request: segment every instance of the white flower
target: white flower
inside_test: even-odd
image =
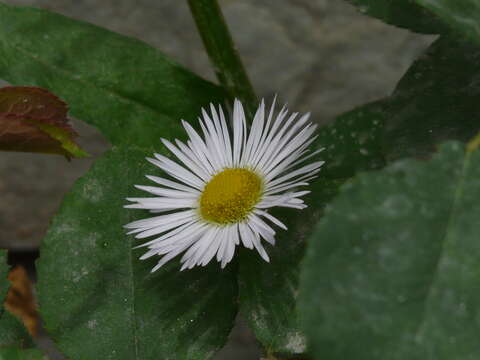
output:
[[[233,112],[233,138],[230,133],[222,108],[210,105],[211,115],[202,109],[203,120],[199,118],[203,139],[188,122],[182,121],[189,138],[186,144],[176,139],[176,145],[162,138],[163,144],[177,157],[178,163],[160,154],[146,159],[161,169],[171,178],[146,175],[149,179],[161,186],[135,186],[155,196],[144,198],[128,198],[133,204],[126,205],[127,208],[146,209],[161,215],[132,222],[124,226],[139,239],[155,236],[155,238],[141,245],[149,249],[140,259],[144,259],[157,255],[162,257],[152,272],[183,252],[181,270],[199,265],[205,266],[214,256],[223,268],[233,258],[235,247],[241,243],[249,249],[255,248],[263,259],[268,262],[269,258],[262,244],[261,239],[275,245],[275,231],[268,222],[286,230],[286,226],[267,211],[271,207],[284,207],[302,209],[306,207],[301,197],[310,191],[294,191],[299,187],[308,185],[308,181],[316,177],[324,161],[317,161],[304,165],[305,161],[324,149],[309,153],[308,147],[314,139],[313,134],[317,126],[308,122],[309,113],[297,118],[298,112],[289,116],[285,106],[273,120],[275,100],[266,119],[263,100],[256,113],[248,133],[242,104],[236,99]]]

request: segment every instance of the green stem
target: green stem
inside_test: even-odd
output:
[[[244,106],[247,115],[251,120],[258,105],[258,100],[236,49],[220,8],[216,0],[188,0],[189,6],[206,49],[209,57],[214,67],[216,75],[220,83],[226,90],[231,100],[238,98]]]

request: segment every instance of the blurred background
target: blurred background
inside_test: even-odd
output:
[[[363,15],[345,1],[338,0],[219,0],[226,19],[257,94],[269,100],[277,93],[281,102],[288,102],[290,109],[303,112],[310,111],[313,119],[319,123],[327,123],[338,115],[359,105],[389,95],[397,82],[415,58],[433,41],[434,37],[415,34],[389,26]],[[14,249],[13,262],[32,262],[50,221],[65,194],[72,185],[109,146],[96,129],[73,119],[75,129],[80,133],[79,142],[93,157],[69,162],[59,156],[2,152],[0,162],[0,247]],[[160,49],[172,58],[204,78],[215,81],[214,75],[185,1],[168,0],[2,0],[7,3],[40,7],[95,24],[126,35],[138,38]],[[259,359],[260,354],[253,338],[240,318],[227,346],[217,355],[216,359],[242,360]]]

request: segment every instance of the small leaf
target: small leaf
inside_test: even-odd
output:
[[[4,301],[11,283],[7,278],[9,267],[7,264],[7,252],[3,250],[0,250],[0,348],[4,346],[32,346],[31,339],[26,330],[19,320],[18,320],[4,308]]]
[[[237,287],[234,273],[231,268],[222,271],[217,264],[182,272],[177,262],[171,262],[154,273],[149,273],[159,258],[142,261],[138,259],[144,251],[131,249],[136,245],[132,236],[127,236],[123,225],[133,220],[151,215],[145,211],[125,209],[126,197],[141,193],[132,185],[148,183],[145,174],[155,174],[155,167],[143,158],[151,153],[138,149],[120,149],[115,147],[93,165],[90,171],[76,183],[71,192],[67,195],[42,244],[38,270],[38,286],[39,308],[47,329],[61,351],[70,358],[81,360],[100,359],[104,360],[183,359],[203,360],[210,358],[226,341],[236,315]]]
[[[371,360],[427,359],[450,360],[474,359],[480,356],[478,305],[480,300],[479,271],[480,246],[478,241],[480,206],[477,200],[480,195],[480,151],[466,153],[462,144],[450,143],[441,147],[440,152],[427,162],[405,160],[395,163],[380,171],[360,174],[352,181],[342,187],[340,194],[330,205],[309,241],[309,247],[303,267],[299,305],[312,356],[325,360],[344,359]]]
[[[415,0],[418,4],[422,5],[448,24],[452,26],[453,29],[479,44],[480,44],[480,30],[478,24],[480,17],[480,2],[477,0]]]
[[[318,180],[314,181],[309,188],[312,192],[305,200],[308,208],[304,210],[275,210],[274,215],[287,225],[288,231],[278,229],[275,246],[266,248],[270,258],[270,263],[265,262],[254,252],[243,249],[241,256],[239,281],[241,310],[246,317],[257,338],[268,352],[284,357],[294,356],[304,353],[306,343],[303,333],[299,328],[296,304],[298,291],[299,267],[305,250],[305,240],[313,230],[311,224],[315,224],[323,214],[324,207],[336,194],[341,183],[357,171],[374,169],[385,165],[380,146],[383,127],[382,112],[383,102],[377,102],[360,107],[339,117],[332,125],[321,128],[314,147],[326,149],[316,157],[326,161]]]
[[[10,280],[11,284],[5,303],[6,310],[20,318],[31,335],[32,336],[36,336],[38,331],[40,321],[38,315],[33,290],[33,286],[31,280],[30,280],[26,271],[20,264],[10,271],[8,278]]]
[[[414,0],[384,0],[380,1],[376,0],[346,0],[358,7],[360,12],[377,18],[389,24],[408,29],[416,32],[428,34],[438,34],[448,31],[447,27],[432,13],[418,5]]]
[[[225,97],[223,89],[199,77],[175,63],[159,51],[137,40],[117,34],[101,28],[40,9],[0,4],[0,77],[13,84],[31,84],[49,89],[69,104],[72,115],[98,128],[113,145],[132,144],[146,147],[158,144],[160,137],[170,137],[180,129],[180,119],[194,120],[202,107],[212,102],[219,104],[224,102]]]
[[[65,155],[67,158],[88,156],[73,140],[77,135],[68,122],[67,116],[68,106],[57,97],[44,89],[32,87],[5,87],[0,89],[0,150],[49,153]]]
[[[34,349],[27,349],[29,350],[13,347],[7,348],[0,348],[0,360],[48,360],[48,358],[43,355],[41,351]]]
[[[480,96],[480,47],[475,46],[470,43],[455,41],[449,38],[439,38],[422,57],[413,64],[399,83],[384,110],[384,115],[386,127],[384,145],[387,158],[393,160],[403,157],[416,156],[425,156],[432,152],[439,143],[452,139],[466,141],[480,130],[480,105],[478,100]]]
[[[34,346],[32,339],[29,334],[22,322],[14,316],[8,311],[4,311],[0,318],[0,348],[6,346],[12,346],[24,348],[29,348]]]

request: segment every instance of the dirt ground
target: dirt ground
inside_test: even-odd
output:
[[[269,99],[276,93],[296,111],[311,111],[316,122],[325,123],[341,113],[363,103],[388,95],[414,58],[432,42],[433,36],[423,36],[389,26],[361,14],[342,0],[222,0],[221,4],[242,57],[258,94]],[[74,120],[74,125],[81,136],[79,142],[91,154],[91,158],[68,162],[58,156],[37,155],[17,153],[2,153],[0,163],[0,246],[20,250],[37,248],[63,196],[72,185],[109,146],[95,128]],[[176,60],[202,76],[214,81],[214,76],[186,5],[186,1],[164,0],[3,0],[8,3],[41,7],[96,24],[127,35],[139,38],[159,48]],[[226,347],[217,355],[216,359],[259,359],[259,353],[255,342],[243,322],[239,322]]]

